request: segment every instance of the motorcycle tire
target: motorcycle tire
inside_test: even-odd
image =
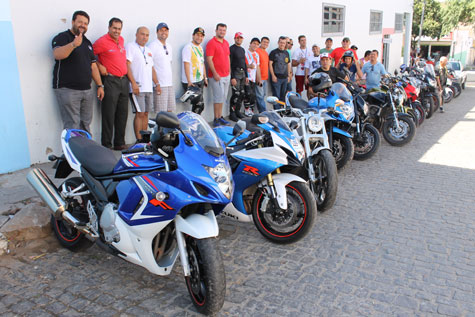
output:
[[[372,157],[376,153],[379,148],[381,140],[379,132],[373,125],[368,124],[364,127],[364,131],[362,133],[363,142],[358,141],[355,139],[353,139],[354,145],[354,155],[353,159],[358,160],[366,160]]]
[[[451,86],[454,88],[454,98],[458,98],[456,97],[460,96],[462,89],[460,85],[461,84],[455,83]]]
[[[435,111],[435,106],[434,101],[432,97],[427,97],[429,98],[425,98],[424,102],[426,102],[425,106],[426,112],[426,117],[427,119],[431,118],[433,114]]]
[[[340,134],[334,133],[333,136],[332,153],[335,158],[338,170],[341,170],[348,165],[353,158],[354,152],[354,145],[351,139],[345,136]]]
[[[445,88],[442,94],[443,98],[443,102],[445,103],[449,103],[453,98],[454,94],[452,90],[451,89],[445,90]]]
[[[322,212],[332,208],[336,199],[338,184],[338,176],[336,163],[333,156],[329,150],[322,150],[312,157],[312,163],[316,181],[312,185],[314,195],[317,205],[317,210]]]
[[[263,190],[257,190],[253,198],[252,211],[254,224],[258,230],[264,237],[273,242],[281,244],[293,243],[301,239],[310,231],[314,224],[317,216],[317,208],[314,196],[306,183],[296,182],[295,181],[286,185],[287,201],[288,205],[286,210],[281,210]]]
[[[224,267],[217,238],[196,239],[187,235],[185,237],[188,260],[190,268],[190,276],[186,276],[185,280],[189,294],[196,309],[200,313],[206,315],[213,315],[220,311],[224,303],[226,288],[226,281]]]
[[[420,104],[416,104],[414,107],[415,115],[416,113],[418,123],[417,124],[419,127],[424,122],[426,113]]]
[[[414,138],[416,131],[415,124],[411,118],[407,116],[399,116],[398,121],[399,119],[399,125],[401,129],[399,132],[395,128],[395,122],[394,118],[389,119],[384,122],[382,130],[383,136],[388,143],[393,146],[402,146],[410,142]]]
[[[55,236],[63,247],[75,252],[87,249],[93,245],[93,242],[88,239],[84,234],[75,228],[65,220],[61,219],[56,219],[52,214],[50,221],[52,230]],[[87,195],[77,196],[66,199],[68,211],[74,216],[79,219],[84,220],[88,220],[87,203],[88,201],[93,199],[92,195],[88,194]],[[78,177],[66,179],[63,184],[71,190],[78,187],[83,183],[82,179]],[[61,184],[60,188],[62,188]]]
[[[432,96],[432,98],[434,105],[434,112],[435,112],[439,109],[441,101],[440,96],[440,94],[436,95],[438,96]]]
[[[465,89],[465,80],[461,85],[462,89]]]

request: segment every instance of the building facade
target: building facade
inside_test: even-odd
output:
[[[45,162],[49,153],[61,154],[60,137],[62,124],[52,87],[52,72],[54,62],[51,47],[51,40],[58,33],[70,29],[72,13],[77,10],[85,10],[91,17],[87,37],[93,42],[107,32],[108,20],[112,17],[118,17],[124,21],[122,33],[126,43],[134,41],[137,27],[146,25],[150,30],[150,40],[155,38],[155,27],[160,22],[166,22],[170,28],[169,42],[173,47],[173,64],[174,84],[177,98],[183,93],[181,86],[181,48],[190,41],[193,29],[200,25],[206,32],[205,43],[214,36],[215,25],[220,22],[226,23],[228,27],[226,39],[232,44],[234,32],[242,32],[245,38],[243,45],[246,49],[252,37],[268,36],[271,40],[269,51],[277,46],[277,40],[280,35],[290,36],[294,41],[294,49],[298,49],[297,37],[302,34],[306,35],[309,49],[315,43],[323,48],[326,37],[333,37],[335,47],[339,47],[343,37],[347,36],[358,49],[358,55],[363,56],[365,50],[378,49],[388,70],[392,71],[402,63],[403,46],[408,56],[410,36],[406,36],[405,30],[411,30],[412,12],[412,0],[404,0],[390,3],[376,0],[351,1],[347,0],[330,1],[294,0],[226,2],[215,0],[196,2],[187,0],[165,1],[144,0],[138,4],[126,0],[106,1],[85,0],[75,4],[68,1],[43,0],[39,1],[15,0],[0,0],[0,32],[7,45],[2,51],[2,69],[7,69],[7,76],[2,76],[0,86],[7,98],[3,106],[7,115],[1,116],[0,140],[12,151],[7,151],[7,157],[1,159],[0,174],[27,167],[31,164]],[[94,140],[100,140],[100,104],[96,102],[94,106],[94,118],[91,128]],[[206,106],[202,116],[211,121],[213,112],[209,93],[205,92]],[[126,141],[132,143],[135,139],[132,126],[133,115],[129,114]],[[177,111],[189,110],[189,105],[177,104]]]

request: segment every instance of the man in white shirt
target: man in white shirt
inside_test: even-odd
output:
[[[155,88],[156,92],[154,95],[154,108],[156,112],[163,111],[174,112],[176,109],[175,95],[173,87],[172,72],[172,48],[170,44],[166,42],[169,34],[169,28],[167,24],[162,22],[157,25],[157,39],[150,43],[149,46],[153,55],[154,64],[153,66],[157,75],[158,83]]]
[[[196,100],[191,100],[192,108],[192,112],[199,113],[200,115],[204,108],[203,95],[203,87],[208,85],[208,80],[206,76],[204,51],[201,45],[205,36],[204,28],[198,27],[193,30],[192,42],[186,44],[182,51],[182,86],[185,91],[192,86],[199,88],[200,92],[200,97]]]
[[[312,56],[312,52],[307,48],[306,43],[306,37],[303,35],[299,35],[298,39],[300,47],[294,50],[292,54],[292,66],[296,67],[295,77],[296,85],[296,89],[297,93],[301,94],[304,89],[305,75],[305,64],[308,59]],[[305,85],[305,89],[308,90],[308,85]]]
[[[147,130],[148,120],[148,112],[153,110],[153,84],[158,82],[155,71],[153,67],[153,58],[151,50],[146,45],[149,38],[149,30],[144,26],[137,28],[136,35],[136,41],[128,43],[125,47],[126,51],[127,65],[127,76],[130,82],[130,96],[133,112],[135,112],[134,125],[134,131],[138,143],[143,142],[139,131]]]
[[[313,72],[314,71],[320,67],[320,48],[315,43],[312,47],[312,56],[310,56],[306,62],[305,67],[305,85],[308,86],[309,84],[309,80],[308,78]]]

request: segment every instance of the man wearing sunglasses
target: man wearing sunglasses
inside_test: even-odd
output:
[[[382,76],[388,75],[387,71],[386,71],[384,66],[377,60],[379,53],[377,50],[373,50],[370,55],[370,60],[368,63],[364,64],[362,69],[362,73],[366,75],[366,87],[367,91],[380,89],[380,83]]]
[[[172,77],[172,46],[166,41],[169,34],[169,28],[167,24],[162,22],[157,25],[156,31],[157,33],[157,39],[150,43],[149,46],[152,52],[154,65],[153,66],[157,75],[158,82],[155,88],[154,99],[154,110],[157,112],[162,111],[175,112],[176,108],[175,96]]]

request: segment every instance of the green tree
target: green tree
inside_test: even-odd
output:
[[[435,0],[426,0],[426,5],[425,9],[423,26],[422,31],[422,36],[428,36],[432,38],[440,38],[441,34],[442,26],[440,22],[441,20],[441,6],[439,2]],[[419,30],[421,18],[422,9],[424,5],[424,0],[414,0],[413,7],[413,13],[412,34],[413,42],[419,34]]]
[[[466,24],[471,24],[475,22],[475,0],[448,0],[444,5],[442,12],[442,27],[441,34],[446,35],[456,27],[459,23]]]

